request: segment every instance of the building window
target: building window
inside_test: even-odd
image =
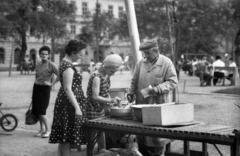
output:
[[[71,31],[70,29],[71,33],[72,34],[76,34],[76,26],[74,25],[69,26],[71,27]]]
[[[3,48],[0,48],[0,64],[4,64],[5,59],[4,50]]]
[[[88,13],[88,4],[85,2],[83,2],[82,5],[82,15],[87,15]]]
[[[123,7],[120,7],[118,8],[119,18],[123,16]]]
[[[108,13],[112,15],[113,15],[113,7],[114,6],[110,5],[108,7]]]
[[[14,64],[19,64],[20,54],[20,49],[16,48],[18,49],[15,49],[14,54]]]

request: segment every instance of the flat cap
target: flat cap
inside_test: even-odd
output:
[[[152,40],[148,40],[144,42],[141,44],[140,45],[139,49],[140,51],[145,50],[152,49],[150,48],[158,47],[158,44],[156,39],[150,39]]]

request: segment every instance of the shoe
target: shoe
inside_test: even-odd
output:
[[[35,135],[33,136],[37,137],[41,137],[44,132],[45,134],[45,131],[40,131]]]
[[[45,132],[43,133],[42,133],[41,137],[44,138],[48,138],[50,136],[50,132]]]

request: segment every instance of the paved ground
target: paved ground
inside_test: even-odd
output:
[[[39,125],[28,126],[24,124],[24,115],[31,100],[32,87],[35,77],[33,73],[29,75],[21,75],[17,72],[13,72],[11,77],[8,77],[8,72],[0,72],[0,102],[3,102],[2,111],[5,113],[13,113],[18,117],[19,121],[18,127],[14,132],[7,133],[0,129],[0,156],[51,156],[56,154],[57,145],[52,144],[48,144],[48,139],[37,138],[32,136],[38,131]],[[195,77],[191,77],[187,76],[183,73],[181,73],[181,77],[179,82],[177,100],[180,102],[193,103],[195,106],[195,120],[199,120],[205,122],[228,125],[235,126],[240,128],[240,110],[232,104],[236,101],[239,101],[240,97],[235,95],[216,94],[211,92],[217,91],[215,90],[230,88],[228,81],[225,86],[199,87],[199,80]],[[123,72],[122,75],[119,71],[112,79],[112,88],[126,88],[130,86],[131,76],[131,72]],[[47,113],[51,125],[53,115],[52,113],[57,93],[60,85],[57,84],[51,94],[50,104]],[[172,145],[172,149],[176,151],[182,151],[182,142],[176,140]],[[89,74],[87,73],[83,73],[83,89],[86,90]],[[229,148],[225,146],[219,146],[224,155],[224,156],[228,156]],[[212,145],[209,145],[209,151],[212,156],[219,155]],[[74,156],[86,156],[85,151],[80,152],[76,151],[72,151]],[[191,149],[197,149],[201,148],[200,144],[196,143],[191,143]]]

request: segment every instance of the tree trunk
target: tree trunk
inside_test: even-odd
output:
[[[23,31],[21,33],[21,50],[20,54],[19,65],[21,65],[21,62],[24,60],[27,48],[26,36],[26,32],[24,31]]]
[[[54,62],[55,58],[55,36],[53,35],[51,39],[51,61]]]
[[[237,35],[236,33],[235,44],[236,48],[235,49],[235,61],[238,67],[240,66],[240,26]]]

